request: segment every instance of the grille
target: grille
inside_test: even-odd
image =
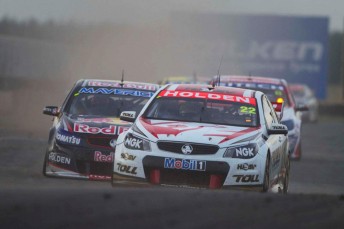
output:
[[[183,145],[188,144],[192,146],[193,150],[191,153],[193,155],[205,155],[214,154],[218,151],[219,147],[215,145],[205,144],[200,144],[181,142],[175,142],[159,141],[157,144],[158,148],[161,150],[167,151],[180,154],[183,154],[182,150]]]
[[[194,171],[189,171],[169,170],[160,170],[161,174],[160,175],[160,180],[161,184],[180,185],[185,185],[197,187],[209,187],[210,177],[210,175],[204,172]]]
[[[107,176],[111,176],[112,172],[112,163],[98,162],[77,160],[76,163],[77,169],[79,173],[84,174],[89,174]]]
[[[100,175],[104,175],[111,176],[112,172],[112,163],[96,162],[90,162],[90,174]]]
[[[111,149],[109,148],[111,148],[110,143],[110,141],[114,138],[112,137],[88,137],[88,144],[95,146],[107,148]]]

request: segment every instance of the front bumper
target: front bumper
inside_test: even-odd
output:
[[[116,151],[112,179],[113,184],[134,183],[182,186],[208,188],[235,187],[255,188],[262,186],[263,182],[265,164],[265,160],[258,154],[254,157],[250,159],[224,158],[222,156],[226,149],[221,149],[214,155],[182,155],[154,149],[150,152],[126,149],[123,145],[119,145]]]
[[[55,146],[53,150],[47,151],[46,155],[45,164],[45,175],[49,176],[58,177],[75,178],[93,180],[111,180],[113,157],[114,153],[110,150],[98,149],[93,149],[82,147],[71,147]]]

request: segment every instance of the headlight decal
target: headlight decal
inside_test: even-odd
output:
[[[137,126],[135,122],[132,126],[132,130],[137,133],[143,136],[147,137]]]
[[[245,145],[244,145],[228,148],[225,152],[223,156],[224,157],[236,158],[245,159],[249,159],[254,157],[258,152],[258,145],[253,143]]]

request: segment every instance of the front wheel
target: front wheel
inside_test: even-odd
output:
[[[285,167],[285,173],[283,183],[283,187],[282,192],[283,194],[287,194],[289,185],[289,180],[290,164],[290,159],[288,156],[287,161]]]
[[[43,165],[42,174],[45,176],[47,176],[46,172],[47,158],[47,153],[45,153],[45,155]]]
[[[268,154],[266,161],[265,169],[264,174],[264,179],[262,192],[267,192],[269,190],[270,186],[270,157]]]

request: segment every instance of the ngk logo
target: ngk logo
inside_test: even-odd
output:
[[[115,135],[116,133],[116,126],[112,125],[108,126],[110,127],[101,128],[95,127],[91,127],[86,124],[82,124],[76,123],[74,125],[74,132],[85,133],[96,134],[100,133],[104,134],[108,134]]]
[[[236,156],[239,157],[241,156],[246,157],[252,157],[254,156],[253,152],[253,148],[243,148],[245,147],[237,149],[236,150]]]
[[[128,148],[140,149],[142,148],[141,146],[142,140],[136,138],[132,138],[128,137],[129,138],[126,138],[125,142],[125,146]]]
[[[234,179],[235,177],[236,179],[237,184],[239,182],[245,183],[254,182],[259,182],[259,175],[233,175]]]
[[[114,156],[113,158],[113,154],[111,151],[110,155],[106,155],[102,154],[103,153],[99,151],[95,151],[94,156],[94,161],[101,162],[109,162],[109,163],[113,162]]]

